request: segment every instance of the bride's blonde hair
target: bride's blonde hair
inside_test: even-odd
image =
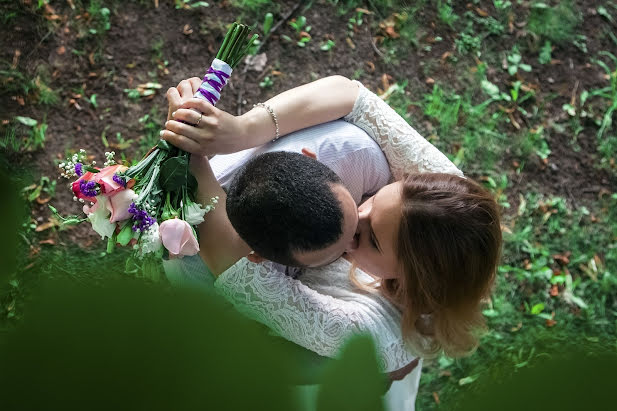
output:
[[[456,357],[468,354],[477,347],[479,334],[486,326],[481,310],[481,301],[489,295],[495,278],[502,243],[499,208],[490,193],[471,180],[448,174],[430,173],[410,175],[405,178],[402,191],[402,216],[399,228],[396,252],[402,275],[395,279],[386,279],[370,284],[363,284],[356,278],[352,267],[350,278],[354,285],[365,290],[378,290],[402,311],[402,333],[414,353],[424,357],[432,357],[443,351],[447,356]]]

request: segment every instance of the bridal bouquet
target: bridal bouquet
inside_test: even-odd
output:
[[[195,227],[204,220],[204,215],[216,206],[218,197],[213,197],[208,205],[201,205],[194,200],[198,182],[189,170],[189,154],[161,140],[138,164],[129,167],[115,163],[113,152],[105,153],[106,159],[103,168],[98,168],[95,161],[89,162],[85,151],[81,150],[59,165],[65,178],[76,178],[71,185],[75,200],[82,203],[86,218],[66,218],[59,216],[56,209],[51,207],[52,212],[66,224],[73,224],[88,220],[94,229],[103,239],[108,238],[107,252],[112,252],[116,244],[133,246],[138,257],[153,255],[160,257],[167,251],[171,257],[177,256],[194,255],[200,250]],[[205,99],[214,105],[219,100],[221,91],[227,82],[234,68],[246,54],[258,35],[246,39],[251,29],[235,22],[227,33],[220,49],[205,76],[203,82],[194,97]]]

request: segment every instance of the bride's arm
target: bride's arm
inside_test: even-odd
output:
[[[166,124],[166,128],[176,134],[167,137],[169,142],[189,152],[206,155],[231,153],[262,145],[274,139],[276,135],[275,123],[269,112],[262,107],[256,107],[241,116],[235,116],[218,109],[202,99],[190,99],[174,112],[173,119]],[[312,126],[341,118],[351,111],[358,95],[359,88],[347,78],[340,76],[331,76],[283,92],[265,102],[275,113],[279,128],[279,137]],[[204,113],[199,128],[187,129],[181,121],[193,124],[197,122],[198,115],[195,111]]]
[[[431,172],[443,172],[462,176],[462,172],[435,147],[426,140],[385,102],[358,82],[339,76],[331,76],[286,91],[266,101],[276,115],[280,136],[311,126],[344,117],[347,121],[363,129],[380,145],[389,162],[393,174],[397,179],[406,173]],[[175,112],[174,119],[190,122],[196,122],[196,110],[205,113],[200,128],[187,131],[179,121],[170,121],[166,127],[180,135],[186,132],[183,139],[170,136],[170,142],[188,151],[209,154],[229,153],[261,145],[275,138],[275,124],[269,112],[261,107],[254,108],[242,116],[233,116],[215,108],[202,100],[192,99]]]

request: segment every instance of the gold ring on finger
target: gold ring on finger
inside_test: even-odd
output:
[[[200,116],[196,124],[194,125],[197,127],[198,127],[202,119],[203,115],[203,113],[200,113]]]

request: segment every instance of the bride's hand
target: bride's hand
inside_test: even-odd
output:
[[[182,80],[177,87],[173,87],[169,88],[166,94],[169,105],[168,112],[167,121],[172,120],[172,113],[178,110],[182,105],[184,103],[191,99],[200,87],[202,80],[197,77],[193,77],[193,78]]]
[[[172,119],[166,122],[166,130],[161,131],[161,138],[181,149],[194,154],[204,155],[225,154],[236,152],[256,145],[250,142],[247,123],[237,117],[216,108],[205,100],[193,98],[184,103],[171,114]]]

